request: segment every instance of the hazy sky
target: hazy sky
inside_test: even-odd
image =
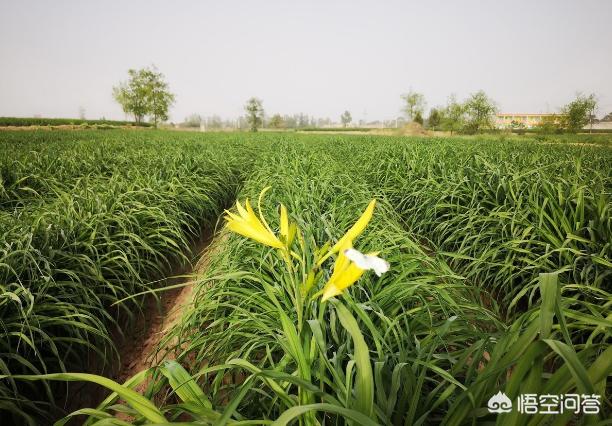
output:
[[[77,117],[81,105],[89,118],[124,118],[122,110],[112,99],[112,87],[126,78],[128,69],[154,64],[164,73],[177,98],[170,117],[177,122],[192,113],[233,117],[240,115],[246,99],[253,95],[263,99],[266,113],[303,113],[335,119],[347,108],[355,118],[379,119],[397,117],[401,104],[399,95],[411,88],[425,94],[429,107],[444,103],[449,94],[455,92],[460,99],[479,89],[485,90],[504,112],[553,112],[572,98],[576,91],[597,93],[600,101],[599,116],[612,111],[612,0],[484,1],[226,1],[55,1],[0,0],[0,116],[22,116]]]

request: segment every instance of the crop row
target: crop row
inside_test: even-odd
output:
[[[277,219],[277,206],[282,202],[303,234],[300,243],[306,259],[313,258],[325,240],[337,241],[372,197],[381,200],[371,224],[355,245],[361,252],[376,251],[391,263],[391,270],[381,278],[366,276],[341,298],[355,318],[368,349],[369,374],[359,363],[359,342],[340,319],[340,312],[320,302],[314,294],[329,279],[333,263],[325,264],[321,275],[312,282],[308,281],[307,268],[291,272],[273,250],[235,235],[224,234],[197,292],[193,308],[166,342],[174,342],[178,360],[199,376],[207,399],[205,414],[168,406],[165,415],[188,415],[203,422],[216,420],[215,409],[237,419],[273,419],[301,412],[305,423],[319,421],[342,412],[336,421],[358,412],[381,424],[458,423],[484,420],[486,401],[501,388],[512,397],[528,392],[543,393],[575,388],[606,394],[604,377],[611,371],[609,343],[611,322],[606,318],[611,299],[602,287],[605,275],[592,286],[587,280],[600,275],[583,274],[584,284],[572,283],[573,273],[539,275],[560,270],[546,261],[527,271],[537,277],[524,283],[531,294],[508,319],[508,306],[495,282],[469,275],[470,269],[433,243],[393,197],[392,187],[406,196],[405,180],[416,178],[409,170],[420,166],[431,169],[430,180],[445,179],[429,162],[429,155],[445,145],[426,147],[397,139],[310,138],[302,145],[300,138],[278,146],[280,153],[267,156],[245,183],[240,197],[255,200],[262,187],[272,186],[263,204],[263,216]],[[502,146],[458,142],[469,160],[471,150],[503,166],[512,156],[496,158]],[[584,159],[590,178],[606,171],[597,154]],[[462,234],[468,242],[477,231],[466,227]],[[474,269],[488,267],[487,262],[472,260]],[[437,223],[448,220],[456,233],[463,230],[444,216]],[[365,387],[369,396],[365,410],[361,397]],[[446,165],[457,167],[459,154]],[[440,203],[440,191],[428,195]],[[453,156],[457,147],[449,148],[445,155]],[[402,154],[413,151],[416,156],[406,159]],[[519,148],[538,151],[537,145]],[[569,365],[581,372],[571,375]],[[604,249],[607,241],[594,241]],[[312,291],[299,288],[307,282]],[[499,240],[489,245],[504,243],[502,233]],[[273,219],[272,230],[281,226]],[[509,258],[510,267],[519,269]],[[514,417],[511,422],[525,421]],[[602,261],[609,259],[604,251]]]
[[[100,125],[123,126],[133,126],[150,127],[151,123],[137,123],[129,121],[106,120],[104,119],[95,120],[79,119],[55,118],[38,118],[4,117],[0,117],[0,126],[49,126],[72,125]]]
[[[593,303],[609,297],[612,268],[612,167],[612,153],[608,148],[542,145],[530,143],[470,142],[454,146],[443,141],[433,141],[427,145],[387,146],[379,145],[367,151],[357,151],[379,161],[368,165],[363,155],[359,155],[356,165],[371,184],[379,188],[401,216],[405,227],[415,234],[423,244],[445,258],[453,269],[467,280],[493,293],[510,318],[524,310],[537,295],[538,275],[543,272],[559,272],[561,281],[573,284],[563,288],[566,292]],[[336,150],[339,156],[346,155],[342,150]]]
[[[53,139],[29,140],[24,137],[18,154],[3,157],[3,208],[0,218],[1,237],[0,246],[0,316],[3,325],[0,331],[0,354],[3,374],[32,373],[90,369],[92,365],[113,366],[117,354],[110,336],[116,328],[120,330],[138,314],[143,298],[132,299],[111,309],[114,302],[150,288],[153,281],[164,277],[177,265],[185,263],[195,240],[199,238],[203,228],[212,228],[223,208],[233,200],[248,167],[239,152],[242,148],[226,143],[221,145],[184,142],[181,148],[163,138],[142,140],[137,137],[117,133],[106,141],[99,141],[97,132],[53,133]],[[47,397],[21,383],[2,381],[0,389],[4,407],[18,412],[31,411],[28,400],[45,399],[52,401],[62,392],[47,387]],[[16,150],[16,146],[5,141],[7,151]],[[236,155],[225,155],[232,149]]]

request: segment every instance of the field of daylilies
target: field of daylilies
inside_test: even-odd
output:
[[[531,425],[601,424],[611,416],[610,379],[612,372],[612,146],[607,139],[506,137],[414,138],[387,136],[163,132],[159,131],[0,131],[0,423],[116,425],[139,424],[250,425],[387,425],[470,424]],[[117,348],[123,331],[126,340],[149,298],[164,299],[172,271],[198,257],[192,250],[203,235],[214,231],[216,237],[206,251],[207,265],[185,285],[193,285],[192,301],[159,345],[168,360],[118,384],[109,378],[121,355]],[[583,401],[597,402],[598,415],[570,408],[556,414],[492,413],[488,401],[501,391],[515,404],[520,395],[579,395]],[[75,393],[93,387],[106,389],[105,398],[88,407],[74,407],[69,403]]]

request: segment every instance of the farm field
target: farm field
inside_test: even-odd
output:
[[[612,144],[609,136],[425,138],[366,135],[266,133],[259,134],[105,130],[0,132],[0,411],[16,424],[53,422],[69,414],[65,404],[86,380],[110,389],[98,406],[77,415],[88,424],[162,424],[173,422],[200,424],[325,424],[402,425],[425,424],[548,424],[550,415],[489,414],[486,403],[501,390],[514,402],[519,394],[572,394],[600,396],[600,414],[586,417],[568,411],[553,418],[558,425],[609,419],[612,315]],[[177,324],[160,339],[159,351],[169,361],[140,373],[122,386],[101,378],[115,376],[121,356],[118,346],[133,338],[131,331],[152,298],[163,302],[172,274],[206,255],[206,266],[187,279],[193,293]],[[348,247],[386,259],[390,270],[380,274],[355,269],[344,253]],[[205,254],[193,252],[203,235],[216,234]]]

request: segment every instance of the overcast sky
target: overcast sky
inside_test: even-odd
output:
[[[600,102],[599,116],[612,111],[612,0],[480,1],[246,1],[52,1],[0,0],[0,116],[77,117],[81,105],[89,118],[124,118],[122,110],[112,99],[112,86],[127,78],[127,69],[155,64],[166,77],[177,98],[170,119],[178,122],[191,113],[232,117],[240,115],[246,99],[252,95],[262,98],[266,113],[302,113],[336,120],[345,108],[352,112],[354,118],[381,119],[397,117],[401,106],[400,95],[410,89],[424,93],[429,107],[444,103],[451,92],[461,98],[483,88],[504,112],[554,112],[578,91],[597,94]]]

